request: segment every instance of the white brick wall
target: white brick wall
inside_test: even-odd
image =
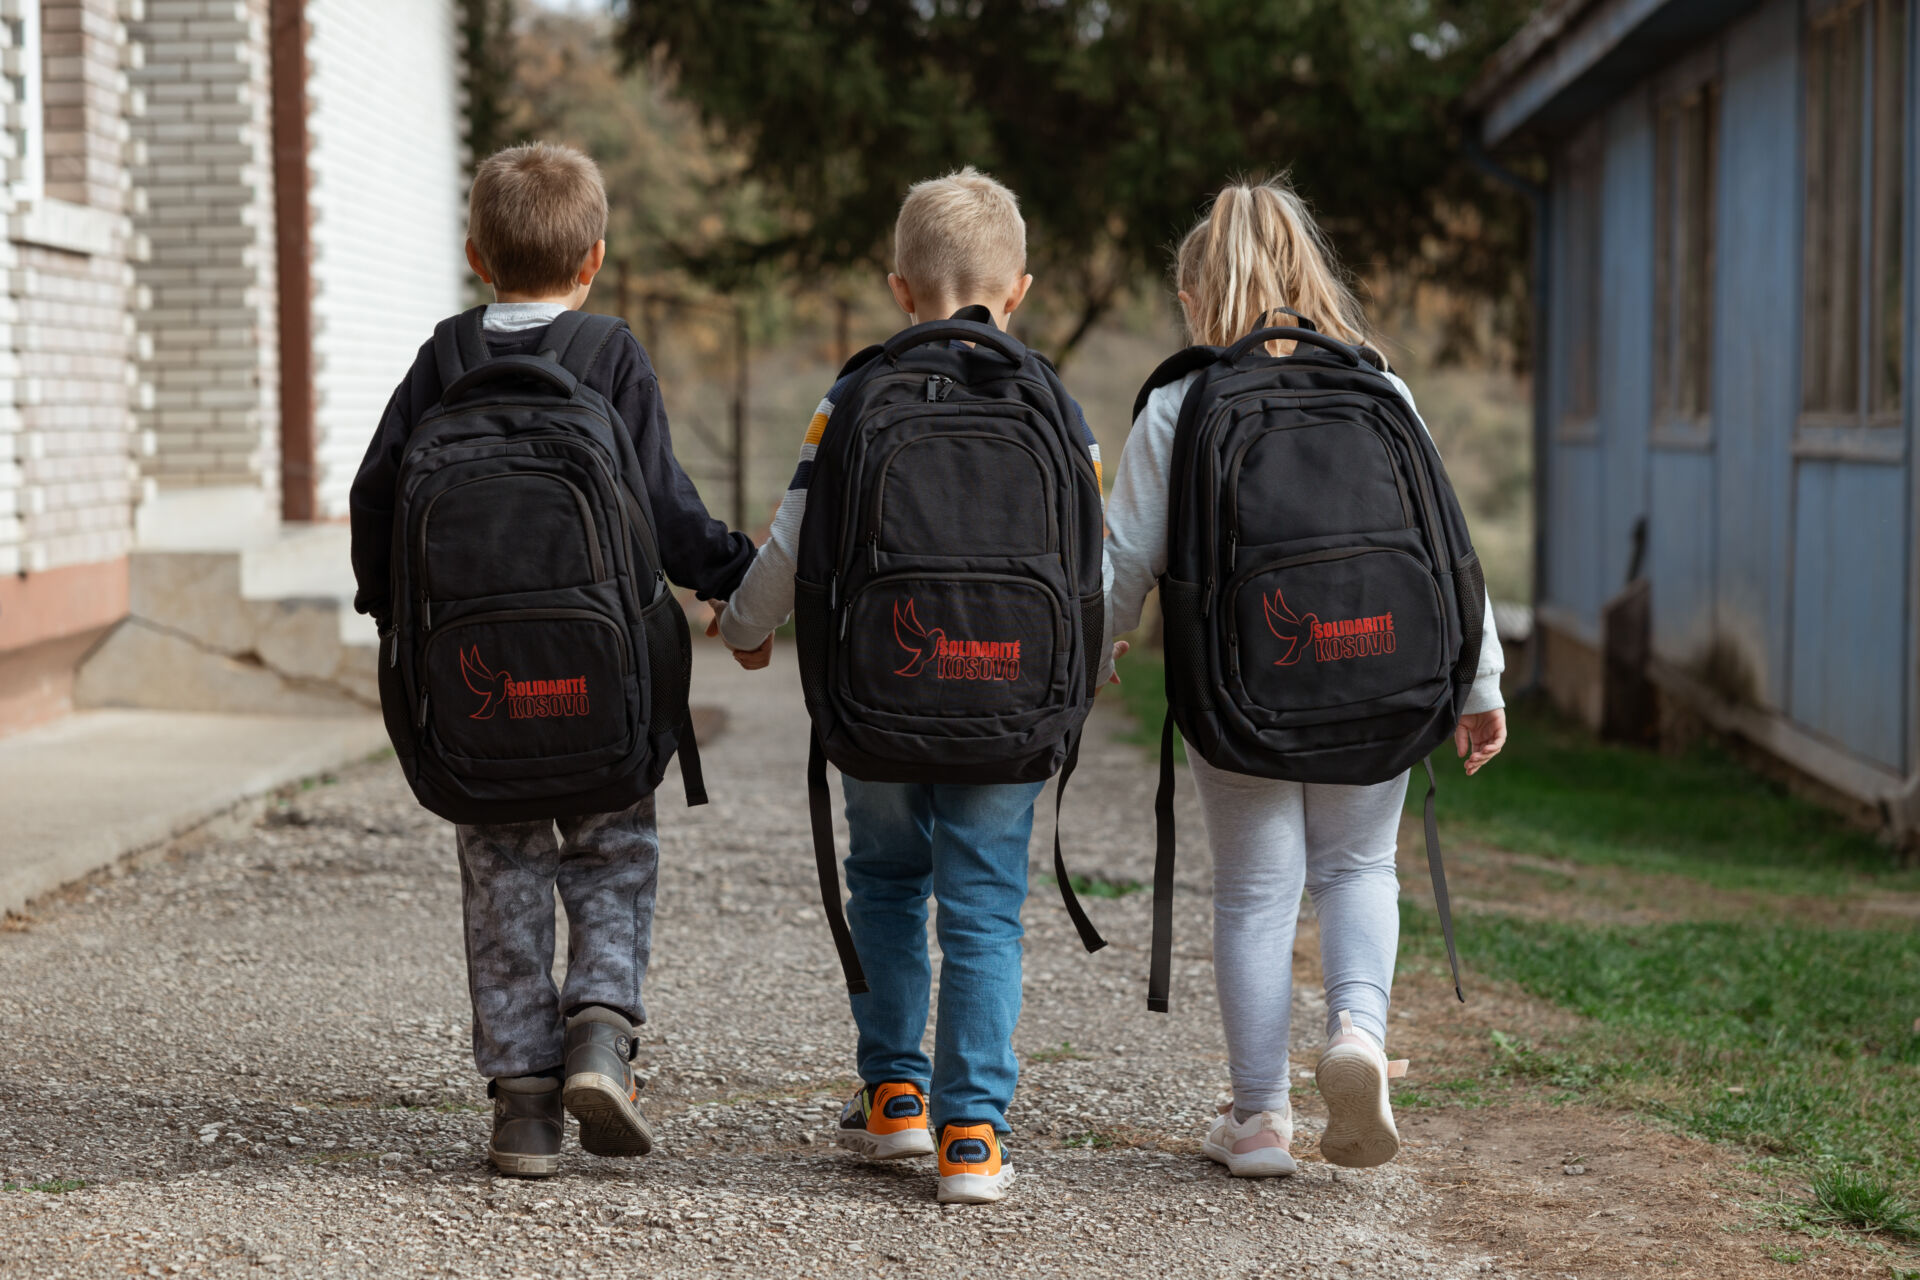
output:
[[[135,225],[152,249],[137,275],[147,307],[140,313],[141,369],[153,392],[138,424],[155,442],[144,469],[160,486],[257,485],[277,506],[279,421],[268,0],[144,0],[142,17],[130,25],[145,64],[131,73],[147,113],[133,124],[140,154],[133,175],[141,197]]]
[[[138,485],[133,406],[143,392],[133,363],[134,239],[129,221],[128,121],[140,106],[127,92],[128,36],[116,0],[42,0],[38,7],[44,170],[14,190],[38,194],[8,199],[0,250],[0,573],[36,572],[118,558],[128,550]],[[8,76],[8,153],[25,154],[18,97],[25,79]],[[0,5],[0,39],[15,43],[28,9],[24,0],[5,0]]]
[[[464,304],[464,186],[455,5],[451,0],[309,0],[315,280],[316,428],[321,510],[326,516],[346,515],[349,486],[380,413],[434,323]]]

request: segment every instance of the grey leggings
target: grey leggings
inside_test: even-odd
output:
[[[1280,1110],[1287,1105],[1293,945],[1303,886],[1311,892],[1318,918],[1329,1037],[1333,1036],[1341,1009],[1383,1046],[1398,937],[1398,883],[1395,868],[1396,835],[1406,792],[1407,776],[1372,786],[1300,784],[1220,771],[1189,755],[1212,847],[1214,875],[1214,958],[1217,990],[1228,1046],[1235,1108],[1241,1112]]]

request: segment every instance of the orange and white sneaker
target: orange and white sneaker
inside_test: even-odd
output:
[[[893,1160],[934,1154],[934,1144],[929,1128],[927,1101],[923,1092],[912,1082],[892,1082],[864,1086],[844,1107],[836,1136],[837,1144],[875,1160]]]
[[[1369,1168],[1386,1163],[1398,1153],[1400,1143],[1389,1100],[1388,1080],[1406,1075],[1407,1060],[1388,1061],[1381,1046],[1367,1033],[1354,1027],[1347,1011],[1338,1013],[1340,1030],[1316,1065],[1316,1083],[1329,1111],[1328,1123],[1319,1143],[1320,1154],[1330,1163],[1349,1168]]]
[[[939,1151],[939,1180],[938,1199],[940,1203],[975,1204],[995,1203],[1004,1199],[1014,1179],[1014,1173],[995,1129],[989,1124],[950,1123],[942,1127]]]

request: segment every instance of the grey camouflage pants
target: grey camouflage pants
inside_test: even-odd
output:
[[[641,990],[650,957],[659,852],[653,796],[623,811],[531,823],[457,825],[476,1065],[483,1076],[499,1079],[556,1069],[563,1063],[564,1015],[582,1005],[599,1004],[621,1011],[634,1023],[645,1021]],[[556,886],[568,919],[568,957],[564,992],[556,988],[551,975],[557,935],[553,902]]]

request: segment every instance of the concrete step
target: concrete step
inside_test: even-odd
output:
[[[76,685],[75,706],[307,715],[358,714],[377,707],[377,636],[370,620],[353,613],[348,531],[343,525],[293,526],[238,547],[141,549],[130,556],[131,592],[129,617],[86,659]]]
[[[8,816],[8,836],[0,845],[0,915],[128,854],[165,842],[252,797],[378,753],[386,741],[381,721],[371,714],[292,717],[153,711],[88,711],[0,740],[0,806]]]

